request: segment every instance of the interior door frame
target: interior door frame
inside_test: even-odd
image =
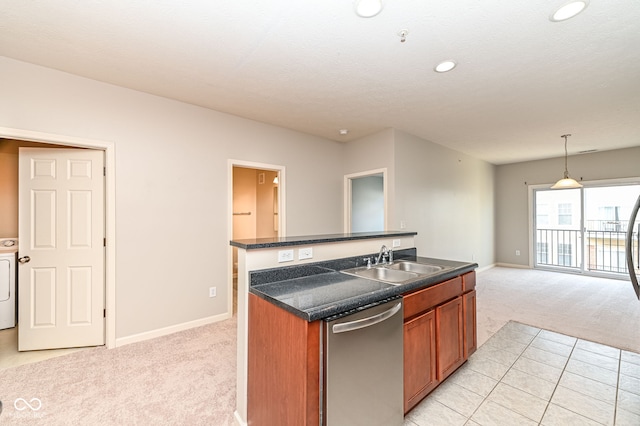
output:
[[[4,127],[0,127],[0,138],[20,140],[31,142],[37,142],[76,148],[86,148],[104,151],[104,165],[106,170],[104,210],[105,218],[105,234],[107,242],[105,253],[105,307],[106,311],[105,322],[105,346],[110,349],[116,347],[116,300],[115,295],[116,289],[115,285],[116,269],[115,261],[116,257],[115,206],[115,144],[111,142],[46,133]]]
[[[227,241],[233,240],[233,167],[239,167],[271,171],[277,172],[278,182],[278,229],[277,233],[278,237],[286,236],[286,190],[285,167],[280,165],[269,164],[243,160],[232,159],[228,159],[227,164]],[[227,245],[227,258],[228,312],[233,313],[233,246]]]
[[[344,188],[343,192],[344,196],[344,201],[343,203],[344,207],[343,228],[345,233],[351,233],[351,220],[352,208],[351,204],[352,194],[352,180],[354,179],[382,174],[383,178],[384,219],[384,231],[388,230],[388,172],[386,168],[376,169],[344,175]]]

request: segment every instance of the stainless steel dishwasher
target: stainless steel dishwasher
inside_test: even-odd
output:
[[[325,426],[344,426],[367,425],[394,426],[403,424],[403,310],[402,299],[398,298],[342,317],[327,318],[324,323],[323,341],[324,361],[323,417],[322,422]]]

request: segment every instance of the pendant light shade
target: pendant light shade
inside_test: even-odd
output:
[[[565,166],[564,177],[554,184],[550,189],[567,189],[580,188],[584,186],[578,182],[570,177],[568,171],[568,167],[567,138],[572,134],[566,134],[561,136],[561,137],[565,139]]]

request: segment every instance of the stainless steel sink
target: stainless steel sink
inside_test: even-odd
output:
[[[404,284],[410,282],[432,275],[451,268],[438,265],[425,264],[408,261],[399,261],[389,265],[381,265],[370,267],[360,267],[340,271],[346,274],[383,282],[396,285]]]
[[[420,274],[402,270],[390,269],[380,266],[367,269],[366,267],[360,268],[355,268],[350,270],[342,271],[345,273],[371,279],[381,281],[393,283],[399,283],[418,278]]]
[[[420,274],[430,275],[434,273],[439,272],[447,268],[439,265],[422,264],[413,262],[405,261],[400,261],[385,267],[394,270],[414,272]]]

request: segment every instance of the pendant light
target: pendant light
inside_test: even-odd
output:
[[[567,189],[580,188],[584,186],[573,179],[569,177],[567,162],[568,162],[567,157],[568,157],[567,148],[567,138],[572,134],[567,134],[560,136],[565,139],[565,166],[564,177],[554,184],[550,189]]]

